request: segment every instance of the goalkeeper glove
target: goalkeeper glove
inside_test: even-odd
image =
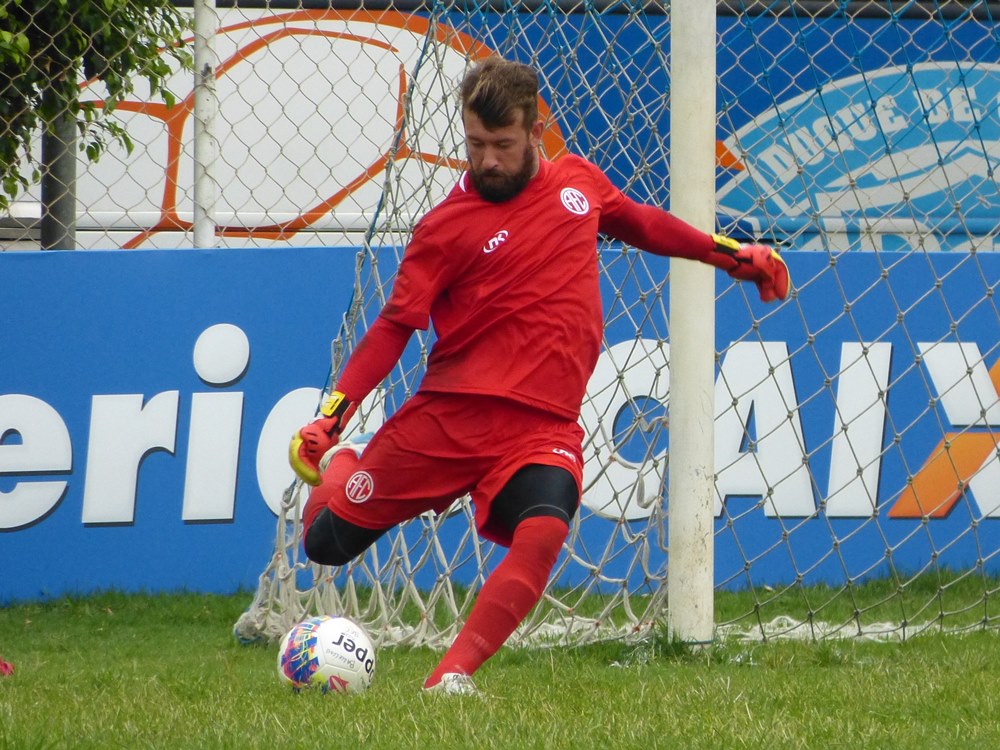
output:
[[[356,405],[350,401],[340,391],[333,391],[323,404],[320,410],[322,415],[296,432],[289,445],[289,461],[296,474],[304,481],[314,487],[322,483],[322,477],[319,467],[320,460],[327,451],[337,444],[347,422],[356,410]]]
[[[786,299],[789,290],[790,280],[788,269],[778,251],[767,245],[743,244],[724,236],[712,234],[716,250],[708,257],[708,262],[724,270],[733,278],[743,281],[753,281],[757,287],[760,298],[763,302]]]

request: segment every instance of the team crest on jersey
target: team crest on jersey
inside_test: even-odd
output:
[[[590,208],[588,198],[580,191],[571,187],[567,187],[562,189],[560,196],[563,206],[572,213],[578,215],[586,215]]]
[[[372,496],[374,488],[374,484],[372,476],[366,471],[360,470],[351,475],[347,481],[345,489],[347,498],[350,502],[358,504],[365,502]]]

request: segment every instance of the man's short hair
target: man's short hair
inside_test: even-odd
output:
[[[523,126],[529,130],[538,119],[538,74],[532,67],[497,57],[489,57],[478,63],[467,72],[461,83],[460,92],[463,112],[467,110],[477,115],[487,128],[494,129],[516,123],[518,111],[523,114]]]

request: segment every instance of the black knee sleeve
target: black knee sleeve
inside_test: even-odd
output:
[[[364,528],[342,519],[331,512],[328,508],[324,508],[317,516],[309,528],[303,540],[303,544],[306,555],[312,561],[323,565],[338,566],[346,564],[361,554],[388,529],[374,530]]]
[[[579,501],[579,489],[573,476],[563,468],[548,465],[530,464],[518,470],[496,496],[491,506],[490,521],[503,525],[510,533],[524,519],[537,516],[553,516],[569,524],[575,514]]]

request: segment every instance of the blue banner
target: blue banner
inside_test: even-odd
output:
[[[0,254],[5,320],[0,343],[0,601],[98,589],[230,591],[253,585],[271,555],[279,498],[292,476],[285,462],[288,436],[313,414],[329,365],[329,346],[350,300],[352,282],[338,272],[354,266],[354,249],[297,249]],[[717,578],[722,585],[743,586],[745,559],[754,559],[753,581],[781,582],[807,571],[810,581],[880,573],[888,562],[917,571],[932,557],[945,564],[996,569],[1000,535],[1000,473],[993,436],[1000,424],[996,376],[1000,322],[985,292],[1000,281],[1000,257],[962,254],[847,254],[833,268],[822,254],[803,253],[787,258],[798,287],[796,301],[773,307],[752,301],[720,274],[717,350],[721,352],[716,386]],[[621,251],[609,251],[605,295],[608,346],[590,384],[595,395],[636,350],[636,327],[622,307],[663,281],[669,261],[649,256],[643,276],[614,261]],[[646,377],[641,367],[628,369],[630,401],[589,407],[619,415],[615,447],[626,462],[607,482],[633,485],[645,449],[626,438],[633,413],[658,414],[665,410],[666,382]],[[588,549],[614,537],[618,517],[647,525],[650,507],[622,505],[604,479],[590,482],[581,534]],[[962,493],[941,486],[926,469],[949,435],[952,463],[971,468]],[[663,339],[666,299],[641,324],[639,342]],[[650,500],[661,502],[662,479],[650,474],[643,483]],[[654,453],[668,450],[666,429],[653,439]],[[465,533],[457,519],[445,525],[446,533]],[[920,508],[907,492],[920,487]]]

